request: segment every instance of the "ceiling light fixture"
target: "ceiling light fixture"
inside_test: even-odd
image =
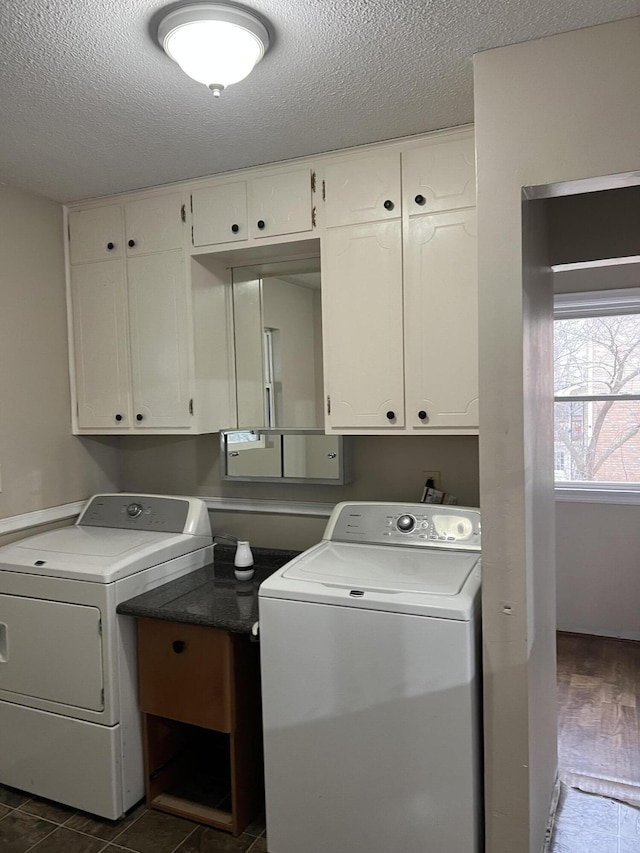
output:
[[[254,67],[263,57],[269,46],[269,37],[267,29],[257,17],[241,8],[217,3],[198,3],[182,6],[168,13],[161,21],[158,28],[158,40],[170,58],[176,62],[188,76],[210,88],[215,97],[219,97],[222,90],[248,76]]]

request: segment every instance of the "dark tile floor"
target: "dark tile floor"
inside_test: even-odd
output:
[[[556,823],[550,853],[640,853],[640,809],[611,799],[581,792],[563,785],[558,805]]]
[[[198,853],[266,853],[265,826],[262,820],[249,825],[244,833],[236,839],[227,833],[157,811],[147,809],[142,805],[134,808],[125,818],[118,822],[103,820],[49,801],[43,800],[0,785],[0,853]]]

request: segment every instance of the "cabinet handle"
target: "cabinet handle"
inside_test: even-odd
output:
[[[112,242],[108,242],[107,245],[107,250],[111,251],[112,250],[114,249],[114,243]]]
[[[132,248],[136,245],[135,240],[131,239],[128,242],[128,246]]]
[[[136,420],[139,422],[143,420],[143,415],[139,413],[136,416]]]
[[[415,203],[421,206],[423,206],[426,202],[426,200],[424,196],[420,194],[417,194],[414,199]]]
[[[418,413],[418,417],[420,420],[424,420],[427,419],[427,412],[424,410],[420,410]]]
[[[257,221],[257,225],[258,229],[263,230],[265,227],[265,221],[261,219]]]
[[[395,206],[393,202],[394,201],[392,201],[388,199],[384,201],[383,205],[386,210],[389,211],[393,210]]]
[[[386,416],[388,420],[394,420],[395,418],[395,412],[391,410],[390,410],[386,412]]]
[[[115,415],[115,420],[119,422],[122,421],[123,418],[122,414],[119,413]]]
[[[239,232],[239,225],[234,223],[231,227],[231,231],[235,234]]]
[[[181,654],[184,650],[186,645],[184,641],[180,640],[175,640],[172,644],[173,651],[177,654]]]

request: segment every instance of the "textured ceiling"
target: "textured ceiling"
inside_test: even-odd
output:
[[[269,52],[248,79],[228,89],[219,99],[190,79],[166,56],[152,38],[163,0],[3,0],[0,9],[0,179],[62,201],[138,188],[466,123],[473,120],[471,56],[477,51],[640,14],[640,0],[329,0],[252,0],[251,6],[270,22],[275,35]]]

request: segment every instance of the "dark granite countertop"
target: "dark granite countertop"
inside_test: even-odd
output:
[[[250,633],[252,626],[258,619],[258,589],[263,580],[299,553],[295,551],[251,547],[255,561],[253,578],[249,581],[237,581],[234,576],[233,558],[235,548],[215,545],[213,563],[119,604],[116,609],[119,614],[213,627],[238,633]]]

